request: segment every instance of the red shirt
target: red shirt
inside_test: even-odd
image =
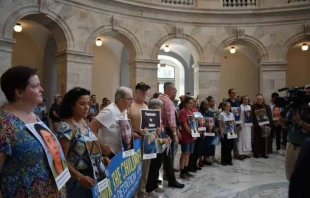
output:
[[[188,126],[187,116],[189,115],[193,115],[192,111],[188,110],[182,109],[179,114],[179,118],[181,123],[182,129],[181,131],[180,129],[180,132],[182,136],[181,140],[179,141],[182,143],[188,143],[193,141],[193,139],[190,133],[186,131],[184,124],[186,123]]]

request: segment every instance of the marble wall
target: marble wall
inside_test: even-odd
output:
[[[286,59],[286,53],[292,45],[309,33],[310,14],[308,6],[289,8],[274,8],[276,12],[271,12],[267,9],[258,11],[236,11],[231,10],[203,12],[199,10],[188,9],[184,10],[148,7],[143,7],[128,5],[122,1],[115,1],[104,4],[99,1],[83,0],[43,0],[39,1],[27,0],[6,1],[0,0],[0,31],[0,55],[1,59],[0,72],[5,70],[11,66],[11,46],[15,42],[12,38],[13,28],[16,22],[26,16],[44,14],[49,20],[43,19],[39,22],[52,32],[55,38],[58,48],[58,54],[69,54],[58,61],[58,76],[59,80],[58,91],[63,92],[74,86],[81,85],[87,88],[91,88],[92,56],[93,56],[92,47],[97,37],[101,35],[110,36],[120,40],[129,51],[131,88],[136,82],[148,80],[151,85],[157,86],[156,67],[159,48],[167,41],[175,39],[182,40],[183,45],[187,47],[192,54],[196,68],[194,75],[197,77],[194,84],[195,96],[211,92],[215,97],[219,97],[219,84],[220,74],[219,69],[214,69],[220,65],[220,57],[226,48],[232,45],[237,41],[242,41],[242,44],[255,49],[261,63],[260,70],[260,91],[267,95],[277,89],[286,85],[285,77],[286,71],[282,66]],[[280,66],[269,70],[270,64]],[[274,75],[280,78],[272,82]],[[216,1],[208,1],[212,4],[216,4]]]

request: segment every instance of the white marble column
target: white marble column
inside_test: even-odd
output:
[[[198,62],[198,64],[192,66],[194,70],[194,94],[195,96],[199,95],[199,101],[205,100],[206,97],[210,95],[214,97],[217,102],[219,97],[220,91],[220,68],[221,64],[220,63],[208,62]]]
[[[159,60],[145,59],[138,59],[136,60],[129,63],[130,70],[129,68],[130,78],[130,86],[133,90],[134,92],[136,84],[140,82],[144,82],[150,86],[151,88],[148,98],[152,97],[154,93],[158,91],[158,85],[157,74],[158,68],[157,66],[159,62]]]
[[[15,42],[15,40],[13,39],[11,39],[0,37],[0,72],[0,76],[8,69],[12,66],[12,46]],[[6,99],[3,92],[0,89],[0,105],[1,105],[6,102]]]
[[[93,61],[92,60],[94,55],[87,53],[75,51],[70,51],[66,51],[58,54],[57,57],[57,92],[61,94],[65,93],[72,88],[77,86],[85,88],[91,91],[92,83],[92,65]]]
[[[287,63],[288,62],[284,61],[282,62],[263,62],[259,64],[259,76],[260,74],[259,80],[260,84],[259,88],[260,92],[265,98],[266,102],[270,101],[272,92],[278,92],[278,89],[285,87],[286,87],[286,67]],[[284,95],[284,92],[278,94],[283,95]]]

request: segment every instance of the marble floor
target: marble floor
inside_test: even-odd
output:
[[[196,198],[285,198],[288,194],[288,183],[285,178],[284,159],[284,155],[274,153],[269,155],[269,159],[259,158],[260,159],[252,158],[243,161],[237,160],[233,160],[234,166],[222,166],[219,162],[207,167],[205,165],[202,170],[197,172],[194,178],[189,181],[184,181],[179,178],[179,173],[175,173],[178,181],[187,185],[182,189],[177,189],[167,188],[167,182],[165,181],[162,187],[166,191],[163,193],[151,193],[152,197],[167,198],[189,198],[187,197]],[[220,147],[218,147],[216,156],[219,158]],[[177,159],[179,159],[179,151],[178,153]]]

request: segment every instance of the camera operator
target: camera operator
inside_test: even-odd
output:
[[[286,118],[281,117],[279,118],[279,122],[282,126],[288,129],[286,154],[285,159],[286,178],[290,181],[292,173],[294,170],[295,164],[296,162],[302,146],[307,138],[310,137],[310,110],[309,103],[307,102],[303,102],[303,104],[298,108],[290,108],[286,116]]]

